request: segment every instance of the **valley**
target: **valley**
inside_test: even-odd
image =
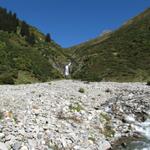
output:
[[[125,83],[103,82],[94,82],[90,83],[72,80],[60,80],[56,81],[52,81],[47,83],[40,83],[24,85],[19,85],[15,86],[11,85],[4,85],[0,86],[0,148],[3,150],[67,150],[108,150],[112,148],[113,150],[132,149],[132,150],[136,149],[141,150],[145,148],[149,149],[149,138],[150,98],[149,100],[150,92],[150,86],[147,86],[146,83]],[[129,139],[131,136],[133,143]],[[135,140],[137,144],[133,144]],[[124,138],[127,140],[120,140]]]

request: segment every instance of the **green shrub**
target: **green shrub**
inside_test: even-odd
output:
[[[111,91],[108,87],[105,91],[107,93],[111,93]]]
[[[71,104],[69,107],[70,110],[73,111],[79,112],[84,109],[83,108],[79,103],[78,103],[74,103],[76,104]]]
[[[148,80],[147,85],[150,86],[150,81],[149,82]]]
[[[82,88],[80,88],[79,91],[80,93],[84,93],[86,91]]]
[[[12,75],[7,74],[5,75],[1,75],[0,78],[0,84],[11,84],[11,85],[15,84],[15,83],[14,79]]]
[[[3,112],[0,111],[0,120],[4,118],[2,117],[4,117]]]
[[[148,29],[149,24],[150,8],[143,13],[137,17],[131,20],[125,25],[113,32],[94,39],[76,46],[72,47],[71,50],[73,53],[73,57],[76,63],[73,67],[73,78],[78,79],[92,81],[100,81],[101,79],[104,81],[135,82],[141,82],[149,80],[150,72],[150,66],[149,59],[150,55],[149,48],[150,43],[149,28]]]
[[[105,136],[109,138],[109,137],[113,137],[115,133],[115,132],[112,127],[111,125],[112,124],[111,119],[111,118],[108,114],[103,112],[104,113],[100,113],[100,118],[99,118],[101,123],[103,124],[104,128],[103,133]]]

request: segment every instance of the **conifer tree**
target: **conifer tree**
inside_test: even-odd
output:
[[[21,29],[20,34],[23,36],[29,37],[30,36],[29,27],[25,21],[23,21],[21,25]]]
[[[45,38],[46,43],[47,42],[51,42],[51,38],[49,33],[48,33]]]
[[[32,32],[32,34],[27,37],[26,36],[26,40],[30,45],[34,45],[35,43],[35,36]]]
[[[16,32],[17,31],[17,27],[19,23],[17,16],[17,15],[12,13],[11,11],[7,12],[8,11],[4,8],[1,8],[0,6],[0,30],[11,32]]]

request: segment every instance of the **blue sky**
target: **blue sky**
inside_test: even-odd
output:
[[[50,33],[53,39],[63,47],[69,47],[80,43],[96,37],[101,34],[105,30],[114,30],[116,29],[129,19],[143,11],[150,6],[150,0],[0,0],[0,6],[4,7],[17,13],[18,17],[23,20],[32,25],[37,27],[41,31],[45,33]]]

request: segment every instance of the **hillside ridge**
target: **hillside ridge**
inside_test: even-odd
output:
[[[118,81],[122,82],[129,81],[143,81],[150,80],[150,50],[149,48],[150,44],[149,40],[150,34],[149,20],[150,14],[150,9],[147,9],[142,13],[135,17],[131,19],[125,24],[118,29],[112,32],[97,38],[89,41],[70,48],[66,51],[70,51],[70,56],[74,62],[72,69],[72,77],[76,79],[88,80],[91,81],[102,81],[100,80],[109,81]]]
[[[0,64],[0,84],[15,84],[26,83],[41,82],[50,80],[54,79],[63,78],[63,71],[64,63],[66,62],[67,58],[62,50],[61,46],[51,39],[50,34],[45,35],[36,28],[17,18],[17,14],[2,8],[0,8]]]

